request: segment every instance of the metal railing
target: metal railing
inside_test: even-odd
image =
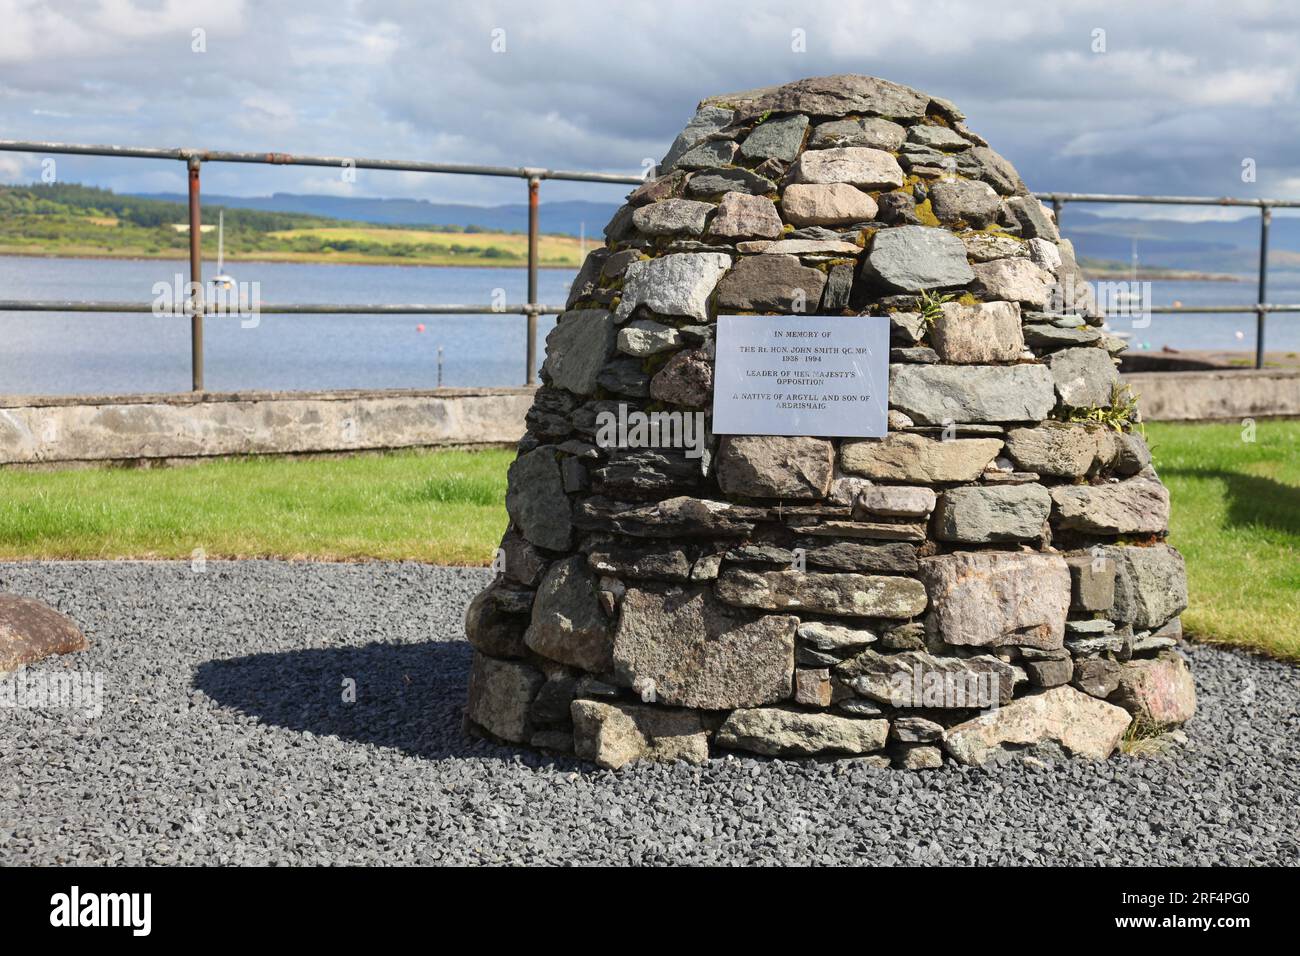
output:
[[[564,307],[538,303],[539,191],[543,179],[610,184],[641,185],[645,179],[634,176],[528,167],[509,167],[275,153],[214,151],[180,148],[172,149],[0,140],[0,151],[63,154],[172,160],[186,162],[188,173],[188,205],[190,297],[183,311],[158,311],[152,304],[97,301],[42,301],[0,300],[0,311],[131,313],[189,315],[191,322],[191,351],[192,391],[204,390],[203,317],[220,313],[207,310],[203,298],[201,246],[200,173],[203,163],[240,163],[308,166],[516,178],[525,179],[528,190],[527,302],[516,306],[473,304],[260,304],[260,314],[407,314],[418,315],[517,314],[526,317],[526,385],[536,384],[538,315],[562,313]]]
[[[526,317],[526,384],[536,384],[538,315],[561,313],[564,308],[537,302],[540,181],[547,179],[608,184],[641,185],[643,177],[528,167],[508,167],[260,152],[212,151],[182,148],[153,148],[0,140],[0,151],[172,160],[186,163],[188,174],[188,207],[191,298],[182,310],[162,314],[190,315],[192,390],[202,392],[204,379],[203,317],[216,314],[205,307],[202,289],[200,175],[202,163],[236,163],[309,166],[517,178],[527,181],[529,206],[526,303],[515,306],[471,304],[261,304],[258,311],[268,314],[411,314],[415,315],[516,314]],[[1257,302],[1251,305],[1153,306],[1151,313],[1174,314],[1254,313],[1257,317],[1255,368],[1263,367],[1265,316],[1271,312],[1300,312],[1300,305],[1270,304],[1266,302],[1268,237],[1272,208],[1300,208],[1300,201],[1261,199],[1059,193],[1037,193],[1035,197],[1052,205],[1059,225],[1066,203],[1108,203],[1239,206],[1260,208],[1261,216]],[[0,312],[158,313],[153,304],[103,301],[0,300]]]

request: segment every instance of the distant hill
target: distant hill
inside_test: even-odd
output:
[[[330,219],[393,225],[454,226],[477,226],[493,232],[523,232],[528,228],[528,207],[525,203],[493,206],[439,203],[416,199],[381,199],[276,193],[265,197],[244,197],[204,194],[203,202],[230,208],[303,214]],[[541,203],[539,213],[541,232],[577,236],[584,227],[586,237],[601,237],[604,226],[621,204],[622,195],[612,186],[609,190],[618,201],[601,202],[574,200]],[[137,194],[139,198],[175,202],[186,201],[180,193]]]

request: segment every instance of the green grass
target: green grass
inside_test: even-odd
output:
[[[197,547],[209,557],[275,557],[337,560],[405,559],[444,564],[484,565],[490,561],[506,523],[503,501],[510,451],[393,453],[318,459],[249,458],[162,469],[104,469],[43,472],[0,470],[0,558],[188,558]],[[1194,638],[1254,648],[1284,659],[1300,660],[1300,421],[1261,421],[1252,442],[1243,441],[1241,426],[1151,424],[1147,428],[1156,464],[1174,499],[1171,540],[1187,558],[1191,603],[1183,622]]]
[[[1246,430],[1238,424],[1149,424],[1146,429],[1158,471],[1170,490],[1172,501],[1170,540],[1185,555],[1188,567],[1190,606],[1183,618],[1186,631],[1200,640],[1233,644],[1260,650],[1283,659],[1300,660],[1300,421],[1259,421],[1252,441],[1242,440]]]
[[[47,472],[0,470],[0,558],[189,558],[198,547],[210,558],[277,557],[336,560],[407,559],[447,564],[480,565],[490,562],[507,520],[504,508],[505,471],[514,453],[497,451],[399,452],[313,459],[251,458],[208,462],[184,467],[149,469],[90,469]]]

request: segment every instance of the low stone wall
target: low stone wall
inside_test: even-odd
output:
[[[1122,377],[1139,397],[1139,406],[1146,421],[1187,421],[1240,420],[1244,418],[1285,417],[1300,416],[1300,369],[1222,370],[1130,373]]]
[[[425,446],[514,444],[521,437],[533,388],[470,389],[220,393],[94,397],[72,396],[49,397],[15,396],[0,398],[0,465],[18,465],[170,459],[255,454],[324,453]]]

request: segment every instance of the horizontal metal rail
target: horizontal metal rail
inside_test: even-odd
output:
[[[157,310],[152,303],[54,300],[38,301],[0,300],[0,311],[44,313],[65,312],[153,314],[191,317],[192,390],[203,390],[203,318],[239,314],[238,304],[209,308],[203,300],[199,169],[203,163],[229,163],[308,166],[518,178],[528,183],[528,302],[513,307],[440,304],[293,304],[257,306],[260,313],[275,314],[447,315],[466,314],[513,314],[527,317],[526,384],[536,383],[536,316],[562,312],[561,308],[537,303],[539,212],[539,185],[543,179],[638,186],[645,179],[639,176],[530,167],[512,167],[269,152],[114,146],[0,139],[0,151],[179,161],[187,165],[189,185],[190,300],[183,309]],[[1300,305],[1266,304],[1267,252],[1268,230],[1272,208],[1300,208],[1300,201],[1289,200],[1048,192],[1034,195],[1053,206],[1059,227],[1064,207],[1069,202],[1135,204],[1241,206],[1261,209],[1261,230],[1257,303],[1247,306],[1150,307],[1143,311],[1162,314],[1204,314],[1253,312],[1257,314],[1256,367],[1263,367],[1265,314],[1272,312],[1300,312]]]

